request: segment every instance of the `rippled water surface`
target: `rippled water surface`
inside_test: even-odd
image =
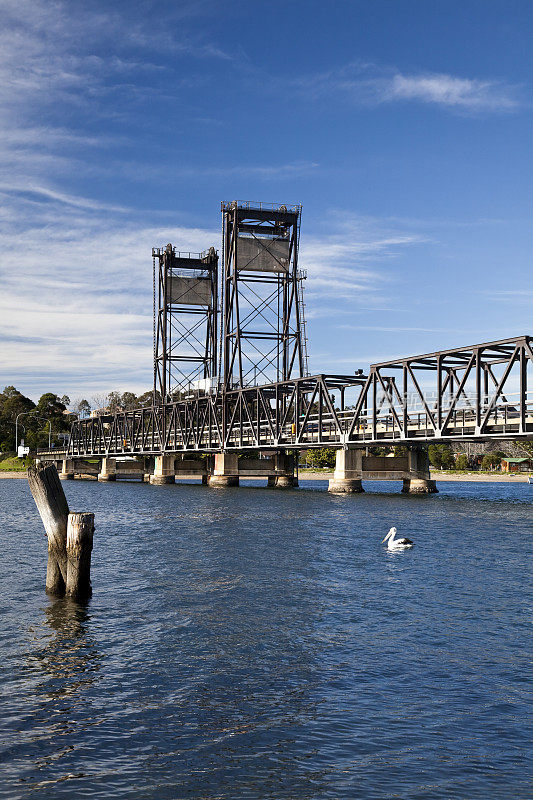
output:
[[[94,596],[86,608],[45,597],[46,540],[25,480],[0,480],[0,584],[1,798],[199,798],[299,800],[305,798],[515,798],[531,797],[527,760],[531,729],[527,724],[530,639],[528,628],[531,535],[533,531],[533,485],[441,483],[439,496],[402,497],[398,484],[369,484],[367,495],[329,496],[322,482],[302,482],[302,489],[285,492],[251,486],[218,490],[196,485],[154,487],[138,483],[101,484],[77,481],[64,484],[71,510],[96,512],[93,576]],[[417,542],[413,550],[390,555],[379,542],[392,524]]]

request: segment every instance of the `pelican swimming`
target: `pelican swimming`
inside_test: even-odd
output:
[[[408,538],[394,539],[397,532],[396,527],[392,527],[386,536],[382,541],[382,543],[388,540],[388,550],[399,550],[408,548],[412,547],[414,543]]]

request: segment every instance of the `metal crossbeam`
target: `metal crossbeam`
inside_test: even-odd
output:
[[[413,379],[420,356],[371,366],[367,376],[318,375],[256,386],[226,390],[149,408],[118,413],[73,422],[68,454],[74,456],[226,451],[247,449],[256,450],[277,448],[300,449],[314,447],[357,447],[384,444],[423,444],[446,441],[504,439],[533,439],[533,355],[531,336],[460,349],[469,358],[442,379],[447,357],[458,350],[444,351],[425,357],[424,367],[432,367],[435,388]],[[402,393],[385,371],[399,364],[405,369]],[[345,392],[352,392],[355,400],[351,408],[341,409],[339,400]],[[494,374],[495,361],[501,373]],[[434,395],[440,385],[440,394]]]

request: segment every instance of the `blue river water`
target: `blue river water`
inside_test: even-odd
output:
[[[71,510],[96,512],[92,575],[94,594],[87,607],[45,596],[46,539],[25,480],[0,480],[0,656],[2,711],[0,718],[0,798],[167,800],[375,798],[531,799],[531,663],[530,606],[533,485],[440,482],[440,495],[417,497],[400,495],[399,484],[369,484],[365,495],[330,496],[324,482],[302,482],[299,490],[275,491],[251,483],[232,490],[189,484],[157,487],[135,482],[109,484],[81,481],[64,483]],[[411,551],[390,554],[380,542],[392,524],[416,542]]]

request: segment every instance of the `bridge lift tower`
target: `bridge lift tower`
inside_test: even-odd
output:
[[[171,402],[185,397],[193,390],[209,391],[216,377],[217,347],[218,255],[213,246],[206,252],[197,254],[177,252],[170,243],[164,248],[153,248],[154,304],[154,403]]]
[[[301,207],[259,203],[240,203],[235,201],[221,203],[223,218],[223,256],[220,373],[225,389],[284,381],[307,375],[307,357],[301,286],[304,275],[298,269],[298,253]]]

